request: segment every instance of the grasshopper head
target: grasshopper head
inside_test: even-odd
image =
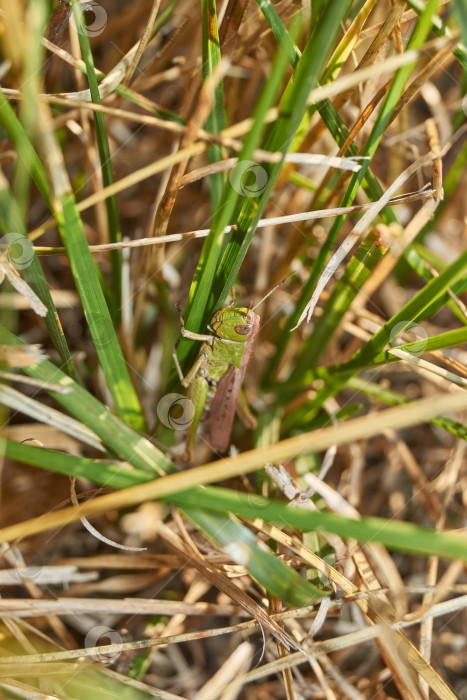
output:
[[[210,325],[212,329],[218,337],[223,339],[240,342],[245,342],[255,336],[259,328],[259,323],[260,317],[250,309],[245,307],[232,307],[222,309],[215,313]]]

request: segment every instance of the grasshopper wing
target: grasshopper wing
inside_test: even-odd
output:
[[[239,395],[243,382],[251,351],[254,337],[259,329],[260,317],[256,314],[252,314],[253,327],[246,342],[241,362],[238,368],[232,365],[218,382],[215,395],[211,403],[207,425],[207,439],[212,449],[222,453],[228,449],[235,414]]]
[[[207,423],[207,441],[212,449],[219,452],[224,452],[228,449],[238,397],[243,381],[246,368],[239,369],[231,365],[227,371],[217,384],[215,396],[211,401]]]

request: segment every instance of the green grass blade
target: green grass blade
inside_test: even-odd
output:
[[[201,0],[202,20],[202,47],[203,69],[203,84],[211,78],[220,64],[221,56],[218,31],[216,5],[215,0]],[[217,135],[225,127],[224,98],[223,84],[221,80],[215,87],[213,108],[206,122],[206,130]],[[222,172],[210,174],[211,202],[213,211],[217,210],[222,193],[224,182]],[[222,147],[216,144],[207,149],[208,162],[212,163],[222,160]]]
[[[332,424],[332,420],[329,415],[322,412],[316,415],[315,404],[312,401],[303,403],[298,409],[287,414],[284,418],[281,424],[281,436],[288,437],[300,434],[300,433],[318,429]],[[341,422],[354,416],[362,410],[362,404],[347,404],[344,408],[336,412],[332,419]]]
[[[44,320],[53,343],[59,354],[64,366],[64,370],[77,381],[77,376],[66,340],[61,326],[56,308],[51,295],[50,290],[41,265],[27,236],[27,232],[17,203],[8,187],[7,181],[0,175],[0,225],[10,244],[10,259],[14,267],[18,268],[25,280],[49,310]],[[19,257],[14,256],[12,244],[15,238],[20,250]]]
[[[202,510],[195,507],[184,506],[183,511],[188,518],[211,539],[219,543],[236,563],[245,565],[251,576],[264,585],[270,593],[289,605],[300,607],[314,603],[329,593],[314,586],[301,577],[299,573],[287,565],[263,545],[259,547],[255,538],[248,528],[231,518],[227,519],[224,514],[215,513],[208,509]],[[248,495],[242,494],[247,499]]]
[[[433,13],[431,17],[432,27],[433,32],[438,36],[446,37],[451,35],[450,30],[437,14]],[[454,55],[465,70],[467,70],[467,55],[466,40],[464,36],[464,43],[457,45],[453,52]],[[426,11],[427,4],[422,0],[407,0],[407,5],[418,14],[421,15]],[[463,4],[463,0],[456,0],[459,6]]]
[[[1,90],[0,91],[0,121],[25,167],[31,176],[50,210],[54,211],[52,203],[47,178],[42,163],[17,116]]]
[[[278,339],[276,351],[269,364],[267,375],[270,379],[276,370],[291,338],[290,332],[296,325],[306,305],[315,286],[328,255],[334,244],[338,234],[337,227],[327,238],[318,255],[309,278],[302,291],[301,296]],[[268,1],[261,3],[261,8],[273,32],[283,48],[287,51],[291,65],[295,67],[300,57],[300,53],[274,9]],[[343,120],[330,100],[326,99],[315,106],[336,143],[340,146],[347,140],[349,133]],[[362,186],[370,201],[376,201],[383,195],[383,191],[377,179],[368,167],[362,182]],[[339,69],[339,61],[344,60],[353,45],[345,45],[336,49],[326,71],[326,75],[330,80]],[[386,223],[396,222],[397,218],[390,207],[386,207],[380,213],[381,220]],[[345,152],[345,156],[355,156],[359,154],[359,148],[352,141]],[[358,19],[360,24],[367,18],[372,6],[368,3],[363,16]],[[310,341],[307,347],[324,347],[317,342]],[[310,107],[308,111],[308,118],[314,111],[315,107]],[[334,178],[341,176],[337,172]],[[303,355],[309,354],[304,351]]]
[[[134,469],[129,470],[127,466],[121,465],[117,462],[113,464],[103,460],[102,461],[79,457],[62,452],[26,444],[16,442],[12,440],[1,438],[0,443],[0,453],[13,460],[72,477],[80,477],[102,485],[117,489],[126,488],[147,481],[150,477],[146,471]]]
[[[330,365],[325,367],[321,367],[308,371],[302,378],[303,383],[309,383],[317,378],[328,379],[339,374],[344,374],[348,372],[357,372],[367,369],[371,369],[401,360],[386,350],[381,350],[372,356],[370,360],[356,356],[345,363]],[[461,328],[430,337],[401,345],[393,346],[415,355],[427,352],[446,349],[467,343],[467,328]],[[398,327],[396,333],[400,334],[400,327]]]
[[[318,253],[309,277],[304,286],[292,314],[287,321],[285,328],[278,341],[277,350],[271,361],[268,373],[271,377],[278,365],[291,338],[291,331],[296,325],[311,296],[329,255],[338,237],[343,221],[339,224],[333,225]],[[343,121],[330,100],[326,100],[316,105],[319,113],[336,142],[340,147],[346,140],[349,133]],[[383,195],[383,191],[377,179],[368,167],[361,185],[370,201],[376,201]],[[391,207],[386,207],[378,213],[381,219],[385,224],[398,221]],[[353,141],[344,154],[349,157],[358,155],[359,149]],[[322,205],[317,203],[318,208]]]
[[[171,502],[186,510],[202,508],[209,513],[230,513],[249,520],[255,520],[259,515],[265,522],[276,523],[307,532],[318,530],[335,533],[345,538],[354,538],[363,543],[380,542],[391,550],[408,552],[429,556],[436,555],[446,558],[460,558],[467,561],[467,540],[461,534],[437,531],[405,522],[374,517],[363,517],[358,521],[327,512],[315,512],[257,495],[246,494],[229,489],[210,486],[195,488],[166,496],[163,500]],[[33,459],[37,466],[45,465],[46,456],[51,451],[36,447],[18,444],[13,441],[2,439],[0,445],[6,454],[21,461],[27,456],[28,460]],[[58,460],[53,459],[53,464],[60,473],[73,474],[75,469],[84,469],[92,461],[67,455],[63,464],[71,467],[70,471],[61,468]],[[125,479],[127,475],[117,475],[116,467],[111,467],[107,475],[109,479],[120,478]],[[134,485],[144,478],[141,473],[128,472],[128,480],[134,479]],[[104,483],[104,475],[96,479],[96,483]],[[222,530],[225,522],[218,521],[218,526]],[[218,533],[218,542],[225,536]],[[226,538],[227,544],[233,540]]]
[[[291,338],[290,332],[296,325],[312,293],[328,255],[334,244],[338,234],[337,228],[334,233],[329,234],[325,243],[322,247],[309,278],[302,290],[301,296],[295,308],[278,340],[275,354],[271,359],[267,373],[268,378],[272,376],[276,370]],[[300,51],[293,41],[271,4],[267,1],[261,3],[261,8],[274,34],[289,57],[291,65],[295,68],[300,56]],[[349,132],[343,120],[330,100],[326,99],[315,106],[326,126],[338,145],[342,146],[349,136]],[[368,167],[362,183],[363,188],[370,201],[376,201],[383,195],[383,191],[377,179]],[[390,207],[386,207],[379,214],[384,223],[397,222],[397,218]],[[336,73],[338,67],[337,58],[340,54],[337,49],[333,55],[334,61],[333,68],[329,65],[326,73],[329,77]],[[351,142],[344,155],[351,157],[359,154],[359,150],[355,142]],[[369,3],[365,11],[365,16],[360,19],[360,23],[366,19],[371,8]],[[308,112],[309,118],[314,111],[315,107],[309,107]],[[347,46],[343,48],[345,56],[351,47]],[[321,206],[318,202],[317,209]]]
[[[449,288],[453,286],[460,277],[465,274],[467,267],[467,253],[464,253],[446,268],[438,277],[434,278],[405,305],[366,343],[354,355],[350,363],[360,364],[371,366],[377,354],[382,351],[391,340],[395,329],[398,335],[418,321],[426,309]],[[315,404],[318,409],[329,396],[335,396],[355,373],[356,369],[352,368],[339,374],[330,375],[324,387],[316,393]],[[465,332],[464,328],[459,332]]]
[[[464,0],[455,0],[454,5],[454,12],[460,26],[462,39],[463,39],[464,46],[467,46],[467,6]]]
[[[101,442],[94,432],[75,419],[15,389],[7,384],[0,382],[0,402],[3,406],[7,406],[10,410],[30,417],[35,421],[54,427],[56,430],[67,434],[96,450],[103,452],[104,450]],[[10,371],[10,376],[12,381],[17,381],[17,375]]]
[[[252,533],[243,525],[234,521],[225,515],[202,511],[196,508],[186,507],[182,512],[210,537],[224,547],[235,559],[234,544],[237,544],[236,554],[241,554],[249,560],[246,566],[250,574],[269,590],[290,605],[299,606],[313,604],[327,593],[308,583],[293,569],[289,567],[272,553],[258,546]],[[85,478],[99,484],[118,489],[126,488],[147,481],[151,478],[145,471],[129,470],[123,466],[74,456],[39,447],[21,444],[11,440],[0,439],[0,453],[11,459],[65,475]],[[197,488],[196,493],[202,490]]]
[[[361,244],[356,253],[351,259],[342,277],[336,286],[330,298],[324,307],[322,315],[316,319],[313,334],[304,344],[300,359],[291,375],[292,379],[300,377],[306,370],[316,364],[336,329],[363,285],[383,256],[387,249],[383,247],[376,235],[370,234],[365,241]]]
[[[131,380],[104,296],[93,257],[89,250],[82,223],[72,195],[64,194],[61,201],[62,212],[56,216],[59,230],[69,258],[75,283],[81,300],[96,352],[110,392],[115,403],[115,407],[120,416],[136,429],[144,430],[145,426],[140,404]]]
[[[281,20],[270,0],[256,0],[259,8],[267,21],[282,50],[286,53],[288,60],[294,68],[300,58],[301,53],[295,42]]]
[[[361,543],[380,542],[391,550],[409,552],[418,555],[436,555],[440,557],[467,560],[467,539],[461,533],[441,532],[404,522],[374,517],[363,517],[358,520],[353,520],[328,512],[315,512],[259,496],[249,500],[244,494],[231,490],[210,487],[200,491],[186,491],[171,495],[170,500],[185,508],[189,505],[217,512],[229,512],[248,520],[254,520],[259,516],[267,522],[280,524],[303,531],[321,530],[334,533],[345,538],[354,538]]]
[[[348,388],[359,392],[368,396],[374,397],[388,405],[400,405],[410,402],[404,395],[394,391],[383,388],[378,385],[358,377],[352,377],[347,384]],[[467,426],[446,416],[442,416],[431,420],[427,421],[445,430],[460,439],[467,440]]]
[[[185,320],[187,328],[194,331],[198,331],[209,322],[214,306],[208,304],[208,299],[222,247],[224,238],[223,233],[225,227],[229,224],[238,200],[243,189],[242,180],[242,173],[241,169],[231,173],[229,180],[225,184],[220,205],[214,217],[210,233],[204,245],[191,288],[185,311]],[[264,86],[254,110],[252,128],[245,137],[243,147],[239,155],[239,162],[246,162],[256,167],[261,167],[251,162],[251,158],[254,150],[258,145],[264,129],[265,115],[275,100],[288,63],[287,57],[280,51],[275,59],[271,73]],[[178,348],[178,356],[182,365],[193,344],[182,339]]]
[[[155,472],[161,475],[173,469],[171,461],[158,449],[126,423],[113,413],[84,388],[75,382],[49,361],[45,361],[24,368],[24,373],[38,380],[58,385],[72,391],[68,393],[49,392],[51,396],[73,416],[87,426],[97,435],[108,448],[131,464],[138,470],[149,472],[153,478]],[[22,345],[21,340],[10,333],[7,329],[0,327],[0,343],[7,345]]]
[[[382,350],[374,355],[370,360],[354,356],[350,361],[318,368],[305,372],[300,378],[295,381],[276,386],[276,390],[281,402],[292,399],[297,393],[317,379],[324,380],[332,393],[328,395],[333,395],[345,385],[354,380],[354,375],[358,372],[383,366],[400,361],[399,357],[393,355],[390,351]],[[467,343],[467,329],[463,328],[401,345],[393,345],[396,349],[405,351],[415,356],[433,351],[446,349]],[[324,402],[320,391],[309,404],[318,410]]]
[[[309,93],[317,84],[335,40],[341,20],[345,17],[349,7],[347,0],[337,0],[331,5],[327,5],[307,44],[280,102],[280,115],[267,135],[263,148],[272,152],[286,153],[304,114]],[[250,197],[245,201],[237,221],[237,226],[228,244],[214,279],[209,308],[221,306],[227,296],[243,261],[269,197],[281,170],[283,161],[276,164],[265,164],[267,183],[260,197]]]
[[[355,360],[369,361],[390,342],[392,332],[397,327],[399,333],[420,319],[424,311],[458,281],[460,277],[467,273],[467,252],[461,255],[438,276],[434,278],[407,303],[353,356]]]
[[[81,50],[86,67],[87,76],[92,100],[95,104],[101,104],[97,77],[88,37],[85,28],[85,22],[80,0],[72,0],[72,9],[76,25],[79,29],[78,34]],[[94,120],[103,181],[103,186],[106,187],[114,183],[111,157],[104,117],[102,113],[96,111],[93,115]],[[122,255],[120,250],[112,250],[110,254],[111,266],[111,287],[112,309],[114,317],[118,320],[121,307],[121,275]],[[121,241],[121,231],[115,194],[105,199],[107,213],[109,233],[109,242],[113,243]]]
[[[408,64],[397,71],[379,112],[371,132],[361,154],[369,159],[362,162],[362,166],[359,172],[353,175],[340,206],[348,206],[352,204],[363,180],[368,172],[370,162],[373,157],[402,93],[413,68],[413,64]],[[311,291],[315,286],[325,264],[327,256],[330,250],[338,236],[346,217],[338,216],[334,221],[328,234],[326,244],[321,250],[310,274],[310,278],[307,284],[307,291]],[[439,0],[430,0],[416,27],[408,45],[407,50],[420,48],[426,39],[431,27],[431,17],[437,6]],[[305,298],[302,294],[301,301],[303,305]]]

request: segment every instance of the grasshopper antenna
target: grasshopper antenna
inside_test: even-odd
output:
[[[231,291],[231,295],[232,299],[230,304],[228,305],[231,306],[235,306],[236,302],[236,295],[235,288],[232,284]]]
[[[283,284],[292,276],[297,273],[294,270],[290,273],[271,289],[251,310],[252,311],[253,311],[261,304],[277,289]]]

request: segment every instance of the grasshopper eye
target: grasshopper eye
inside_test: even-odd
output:
[[[247,335],[251,332],[252,328],[252,324],[250,323],[246,323],[244,324],[238,324],[234,326],[234,328],[235,332],[239,335]]]

